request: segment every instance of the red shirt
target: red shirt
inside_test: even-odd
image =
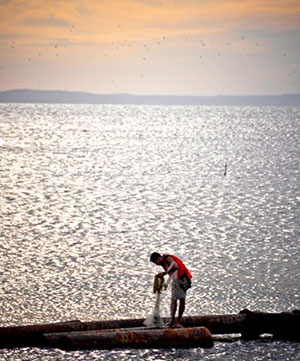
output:
[[[185,272],[189,279],[193,278],[189,270],[188,269],[181,260],[177,257],[173,255],[168,255],[164,254],[163,257],[165,266],[162,267],[165,269],[167,269],[170,265],[167,259],[169,256],[173,258],[177,264],[178,268],[177,274],[178,276],[179,277],[183,275]]]

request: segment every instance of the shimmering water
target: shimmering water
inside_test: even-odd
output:
[[[0,148],[1,152],[0,217],[1,326],[16,325],[79,319],[83,320],[146,317],[152,312],[155,300],[152,290],[152,279],[159,268],[150,264],[148,258],[152,251],[171,252],[182,258],[193,274],[193,286],[188,295],[185,315],[236,313],[244,308],[274,312],[288,311],[300,307],[299,271],[300,251],[299,243],[300,205],[300,108],[140,106],[0,104]],[[0,360],[135,360],[299,360],[300,347],[297,343],[263,340],[252,342],[216,342],[214,349],[89,351],[67,353],[57,350],[21,349],[0,351]],[[162,314],[169,315],[169,298],[164,296]],[[226,159],[228,172],[224,177]]]

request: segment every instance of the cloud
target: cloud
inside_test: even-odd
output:
[[[29,18],[25,20],[24,20],[23,24],[26,25],[38,27],[53,27],[51,26],[58,27],[62,27],[71,26],[71,23],[68,21],[54,17],[48,17],[42,18],[44,17],[40,18]]]
[[[17,36],[31,37],[32,41],[40,41],[42,36],[46,39],[64,37],[68,34],[70,41],[79,42],[115,41],[125,37],[132,41],[144,41],[163,36],[174,37],[193,36],[234,31],[241,31],[258,29],[262,30],[277,31],[284,29],[300,29],[300,5],[299,0],[185,0],[90,0],[83,1],[78,0],[0,0],[0,20],[2,24],[0,33],[11,34]],[[76,27],[73,32],[68,28],[74,23]]]

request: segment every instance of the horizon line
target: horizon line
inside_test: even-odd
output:
[[[100,93],[90,91],[78,90],[54,89],[46,89],[24,88],[12,88],[5,90],[0,90],[0,93],[15,91],[24,91],[47,92],[55,92],[76,93],[80,93],[94,95],[102,95],[106,96],[123,95],[141,97],[145,96],[168,97],[276,97],[283,96],[300,95],[300,91],[295,93],[290,93],[266,94],[218,94],[214,95],[186,94],[164,94],[146,93],[140,94],[123,92],[107,93]]]

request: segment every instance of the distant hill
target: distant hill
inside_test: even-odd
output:
[[[95,94],[82,92],[60,91],[45,91],[26,89],[14,89],[0,92],[0,102],[5,103],[59,103],[82,104],[132,104],[141,105],[145,104],[152,105],[214,105],[261,106],[300,106],[300,94],[265,95],[245,96],[227,96],[223,95],[217,96],[183,96],[161,95],[141,95],[119,94]]]

